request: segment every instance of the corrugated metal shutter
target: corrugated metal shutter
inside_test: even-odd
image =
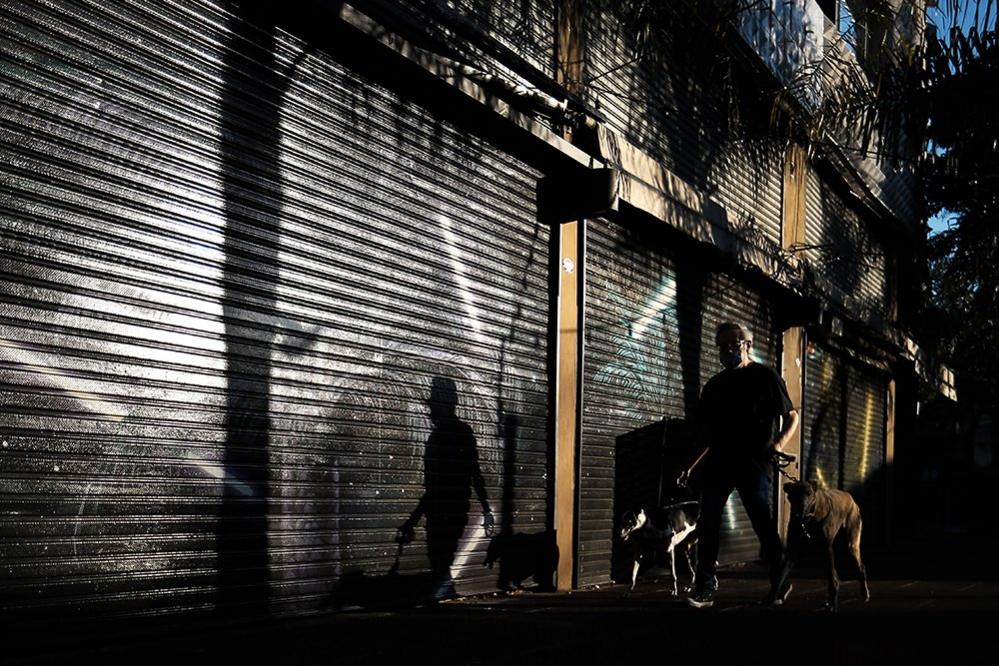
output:
[[[756,331],[758,360],[773,364],[777,353],[771,332],[771,308],[759,295],[727,276],[706,273],[695,263],[678,264],[663,229],[640,225],[625,227],[605,220],[590,220],[587,224],[585,343],[581,455],[578,581],[583,585],[607,582],[611,574],[614,525],[628,497],[644,502],[658,499],[658,471],[639,470],[639,475],[615,467],[621,455],[628,455],[628,465],[656,464],[658,451],[634,451],[633,446],[660,447],[663,431],[652,426],[662,419],[682,419],[696,404],[702,385],[720,369],[713,341],[715,327],[724,320],[743,320]],[[735,494],[728,507],[720,561],[726,563],[757,559],[758,542]],[[671,436],[666,437],[667,457],[684,444]],[[650,486],[639,492],[627,485],[639,478]],[[665,479],[664,498],[670,499],[674,477]]]
[[[813,344],[809,346],[806,361],[803,431],[803,466],[805,478],[831,488],[840,488],[842,476],[840,455],[844,433],[844,423],[846,409],[844,398],[848,385],[848,370],[844,362],[838,357]]]
[[[727,121],[722,96],[706,78],[708,68],[699,73],[682,68],[692,59],[683,55],[691,47],[682,43],[672,45],[674,52],[663,52],[654,61],[647,56],[640,58],[632,37],[633,29],[622,20],[620,4],[602,0],[586,0],[582,5],[584,20],[584,91],[588,101],[606,117],[608,125],[727,209],[731,225],[741,227],[748,236],[759,236],[779,245],[781,241],[780,231],[783,163],[782,151],[771,141],[763,138],[747,143],[726,131]]]
[[[809,247],[805,255],[815,268],[825,288],[833,298],[859,319],[878,327],[884,326],[887,309],[886,247],[860,217],[813,169],[809,169],[806,187],[806,243]]]
[[[816,240],[821,238],[821,230],[823,226],[823,212],[821,178],[816,172],[814,166],[809,164],[806,171],[805,196],[805,221],[806,227],[805,242],[808,246],[814,244]],[[814,251],[810,250],[804,256],[811,258],[815,256]]]
[[[887,498],[884,479],[886,416],[885,407],[886,377],[878,371],[848,360],[813,344],[807,356],[804,431],[806,477],[828,487],[844,489],[852,493],[860,504],[871,534],[879,529],[881,513]]]
[[[887,381],[883,373],[855,365],[851,367],[851,383],[848,399],[848,417],[846,423],[846,443],[844,455],[843,488],[852,493],[862,509],[867,542],[881,533],[883,512],[887,502],[885,476],[885,446],[886,420],[885,401],[887,390]]]
[[[459,593],[495,589],[497,572],[482,568],[484,539],[470,462],[477,457],[489,503],[503,532],[539,532],[545,528],[548,465],[546,437],[547,230],[536,221],[535,171],[281,32],[248,25],[216,3],[147,1],[123,5],[94,2],[7,4],[0,13],[4,57],[2,126],[4,196],[0,354],[3,514],[3,613],[23,619],[38,615],[196,611],[231,605],[252,612],[296,612],[406,593],[427,594],[428,551],[425,529],[398,555],[394,535],[434,479],[440,479],[429,512],[441,526],[438,550],[454,539],[452,568]],[[455,418],[429,419],[433,407],[456,402]]]
[[[554,79],[555,21],[555,0],[519,0],[513,3],[490,0],[394,0],[390,2],[357,5],[364,11],[430,50],[465,63],[477,69],[492,71],[509,78],[511,71],[530,77],[531,73],[522,71],[524,65],[538,73]],[[435,44],[426,44],[428,36]]]

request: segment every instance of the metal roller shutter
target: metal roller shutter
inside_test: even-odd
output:
[[[515,2],[497,2],[489,0],[397,0],[393,4],[412,14],[415,20],[435,32],[435,36],[463,51],[468,51],[468,44],[456,42],[453,38],[455,33],[454,22],[463,22],[496,40],[539,71],[554,78],[555,16],[555,0],[519,0]]]
[[[586,0],[582,5],[584,20],[584,90],[588,101],[606,117],[607,124],[695,187],[707,193],[727,209],[730,223],[779,245],[781,241],[780,231],[783,163],[782,153],[774,143],[762,138],[750,145],[727,132],[723,98],[717,91],[704,88],[698,73],[681,69],[691,59],[680,54],[688,45],[673,45],[674,53],[664,53],[656,62],[638,57],[631,30],[622,19],[620,6],[606,0]]]
[[[840,488],[842,476],[840,455],[845,428],[846,408],[844,404],[845,393],[848,388],[848,369],[840,358],[813,344],[808,349],[806,361],[803,431],[803,461],[804,477],[830,488]]]
[[[887,282],[885,247],[859,215],[847,206],[846,202],[810,168],[806,188],[806,243],[809,247],[805,254],[823,280],[825,287],[831,290],[831,296],[859,319],[879,327],[884,324],[887,310]]]
[[[587,585],[610,580],[613,543],[612,532],[619,513],[624,510],[615,493],[635,493],[632,487],[615,488],[634,479],[620,477],[627,472],[614,466],[619,443],[624,446],[631,434],[665,417],[682,418],[684,411],[683,354],[697,358],[697,348],[683,349],[679,343],[678,322],[684,316],[698,317],[696,310],[680,309],[676,297],[676,268],[667,254],[630,237],[629,230],[605,220],[587,221],[586,290],[583,405],[583,422],[580,452],[578,584]],[[656,447],[655,437],[639,444],[649,448]],[[654,460],[657,454],[645,452],[643,456]],[[658,472],[651,483],[658,484]]]
[[[851,371],[851,385],[848,397],[848,417],[846,423],[846,444],[844,454],[843,488],[852,493],[862,509],[864,521],[864,529],[868,540],[881,533],[883,508],[887,503],[885,477],[885,445],[886,423],[885,399],[887,392],[887,381],[884,375],[875,370],[852,366]]]
[[[805,213],[806,244],[813,245],[821,238],[821,231],[823,223],[823,213],[821,181],[813,165],[809,164],[806,170]],[[804,255],[810,258],[814,256],[814,250],[810,250]]]
[[[806,477],[828,487],[844,489],[854,494],[864,511],[865,521],[874,529],[878,522],[886,491],[884,480],[886,416],[885,407],[886,379],[879,371],[859,365],[816,345],[811,345],[807,358],[804,432]]]
[[[3,514],[3,613],[23,619],[40,615],[206,611],[222,606],[254,612],[301,612],[382,594],[431,594],[431,586],[406,587],[427,577],[429,551],[446,549],[459,593],[495,589],[497,573],[481,567],[486,541],[471,479],[476,456],[500,532],[540,532],[546,527],[548,231],[536,222],[535,171],[281,32],[248,24],[213,2],[148,3],[122,5],[93,2],[8,3],[0,12],[4,58],[0,165],[4,181],[0,354]],[[428,483],[436,486],[430,507],[442,536],[418,528],[416,541],[397,551],[394,531],[416,507]],[[454,406],[454,418],[429,419],[434,406]]]
[[[659,471],[647,468],[659,464],[658,450],[665,438],[668,460],[687,445],[679,430],[665,433],[657,426],[662,419],[681,420],[695,406],[703,384],[720,369],[714,344],[714,328],[724,320],[741,320],[756,331],[758,361],[774,364],[776,352],[771,331],[770,307],[760,296],[728,276],[704,273],[702,268],[690,263],[678,264],[663,230],[639,225],[626,227],[600,219],[587,222],[585,341],[580,490],[578,580],[582,585],[606,582],[612,573],[613,527],[628,498],[645,502],[659,499]],[[727,508],[720,561],[727,563],[757,559],[758,542],[735,494]],[[670,483],[675,477],[664,479],[663,499],[672,499]],[[643,483],[641,492],[630,484]]]

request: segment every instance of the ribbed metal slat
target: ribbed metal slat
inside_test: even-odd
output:
[[[806,356],[806,369],[804,402],[805,410],[802,424],[804,477],[830,488],[841,488],[840,454],[846,408],[843,403],[844,393],[848,384],[848,368],[842,360],[816,345],[811,345]]]
[[[394,533],[424,492],[424,455],[436,429],[427,415],[435,377],[455,382],[458,418],[473,432],[489,503],[505,531],[544,530],[547,485],[546,408],[547,234],[534,213],[536,171],[313,51],[291,35],[249,26],[217,4],[195,2],[114,4],[80,2],[7,4],[0,13],[4,55],[0,133],[4,185],[0,376],[4,386],[0,433],[3,439],[3,610],[15,615],[193,611],[230,603],[296,613],[343,601],[336,585],[350,572],[375,591],[397,561],[400,585],[428,569],[425,531],[397,557]],[[486,542],[474,495],[452,568],[459,592],[494,590],[497,573],[481,567]]]
[[[886,384],[884,376],[876,371],[857,367],[851,368],[852,385],[849,394],[846,445],[844,455],[844,488],[853,494],[860,505],[864,516],[864,529],[868,539],[875,538],[882,528],[881,519],[886,502],[885,467],[885,406]]]
[[[885,484],[886,380],[880,371],[859,364],[814,344],[807,357],[804,430],[805,462],[806,477],[828,487],[843,489],[852,493],[860,505],[864,515],[866,534],[875,535],[880,530],[887,489]]]
[[[555,11],[554,0],[520,0],[516,2],[496,2],[492,0],[458,0],[456,4],[460,11],[471,18],[492,36],[524,58],[540,71],[553,75],[553,55],[555,40]]]
[[[666,417],[684,416],[682,354],[697,355],[697,349],[682,350],[676,328],[681,316],[676,298],[676,269],[667,252],[639,242],[618,225],[604,220],[587,221],[586,293],[582,440],[580,450],[578,582],[582,585],[605,583],[610,579],[613,547],[612,534],[619,512],[624,510],[617,495],[637,493],[635,488],[621,486],[615,462],[619,444],[635,431]]]
[[[631,35],[633,30],[621,18],[621,8],[605,0],[587,0],[583,5],[585,37],[584,88],[587,98],[607,119],[609,125],[681,177],[723,205],[728,212],[730,225],[745,228],[748,235],[758,235],[777,245],[781,242],[780,230],[782,185],[782,158],[777,146],[761,138],[761,145],[751,145],[737,140],[725,131],[726,117],[722,110],[726,102],[718,91],[706,89],[696,73],[682,69],[691,58],[678,57],[684,45],[675,43],[673,53],[663,53],[653,62],[649,57],[640,58]]]
[[[515,2],[495,2],[491,0],[402,0],[391,4],[403,9],[422,27],[429,30],[438,38],[460,51],[469,52],[469,45],[481,54],[490,51],[484,44],[455,39],[454,21],[460,21],[506,48],[540,72],[554,78],[555,18],[555,0],[519,0]],[[483,62],[476,62],[474,66],[483,66]]]
[[[623,497],[658,498],[658,488],[634,489],[631,472],[619,467],[619,455],[634,455],[629,438],[646,437],[638,432],[663,419],[684,419],[689,409],[693,409],[704,383],[720,369],[714,344],[714,327],[726,320],[743,321],[757,332],[757,360],[773,364],[776,356],[771,329],[769,306],[754,292],[725,275],[705,275],[699,266],[687,263],[679,266],[663,230],[636,225],[625,228],[602,219],[587,221],[586,308],[582,439],[580,453],[579,583],[598,584],[610,579],[616,511],[627,510]],[[735,494],[727,507],[720,561],[727,563],[757,559],[759,545]],[[661,435],[653,434],[641,453],[655,465]],[[645,485],[658,485],[658,472],[643,475]],[[668,494],[671,479],[664,479]]]
[[[805,255],[818,273],[833,289],[832,297],[856,317],[877,327],[884,326],[887,309],[887,288],[885,246],[875,235],[862,218],[849,208],[842,198],[810,168],[806,188],[806,243],[810,246]]]

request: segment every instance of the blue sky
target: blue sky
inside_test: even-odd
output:
[[[965,32],[974,25],[978,27],[980,31],[995,26],[997,6],[996,0],[963,0],[957,3],[956,11],[952,11],[951,3],[946,0],[939,0],[937,7],[927,7],[927,19],[937,26],[940,36],[946,40],[951,25],[955,24],[961,27]]]
[[[932,236],[946,229],[949,223],[949,218],[954,215],[949,211],[945,210],[928,219],[928,223],[930,230],[928,235]]]

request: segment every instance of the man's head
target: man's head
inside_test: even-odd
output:
[[[452,379],[438,376],[432,379],[429,403],[431,420],[451,419],[455,417],[458,400],[458,396],[456,384]]]
[[[720,361],[725,368],[730,369],[747,366],[750,362],[750,356],[753,340],[752,332],[746,327],[738,323],[726,322],[717,326],[715,339],[718,347]]]

